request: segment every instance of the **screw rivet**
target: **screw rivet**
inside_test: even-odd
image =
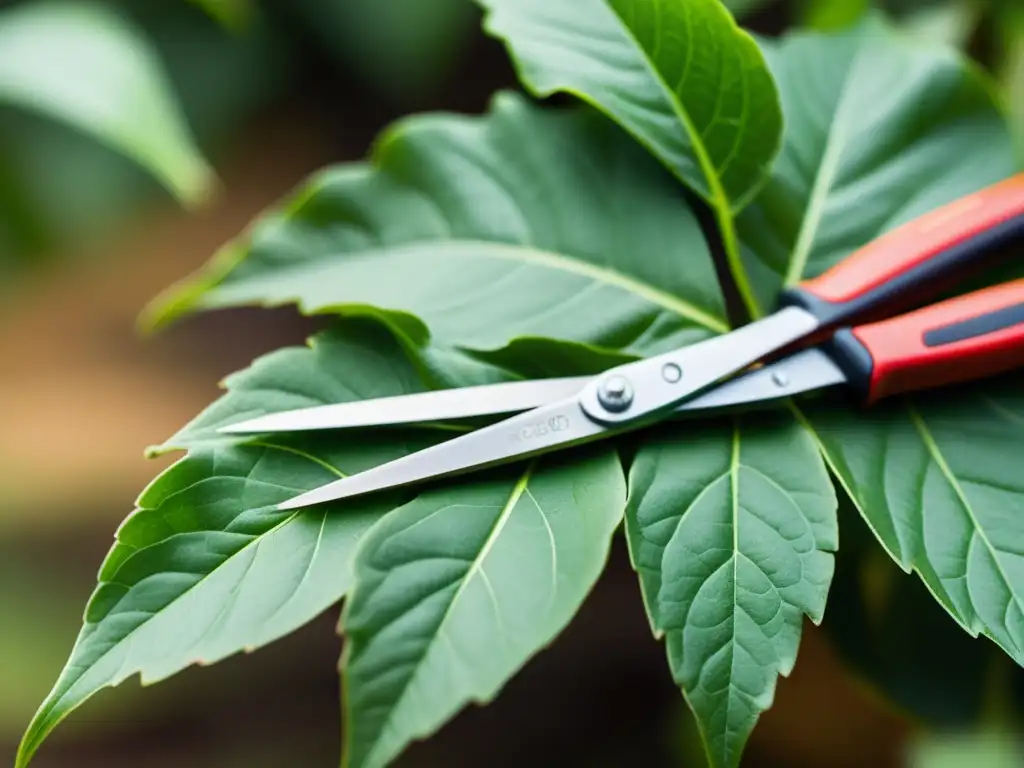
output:
[[[683,373],[681,367],[674,363],[666,363],[662,369],[662,375],[665,381],[669,383],[677,383],[682,379]]]
[[[634,394],[632,384],[623,376],[612,376],[602,383],[598,391],[598,401],[608,412],[617,413],[627,410],[633,402]]]
[[[778,371],[773,373],[771,378],[774,384],[778,386],[783,388],[788,386],[790,382],[789,378],[783,371]]]

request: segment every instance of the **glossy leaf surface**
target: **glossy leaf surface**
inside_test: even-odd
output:
[[[298,628],[341,598],[352,583],[352,558],[356,544],[370,525],[401,501],[395,494],[294,512],[278,512],[274,505],[347,473],[360,471],[428,444],[425,430],[412,444],[395,436],[241,442],[216,436],[216,427],[244,416],[285,407],[416,391],[415,376],[393,341],[379,329],[341,329],[318,336],[312,348],[281,349],[228,380],[230,391],[164,447],[188,448],[190,453],[155,480],[139,499],[136,511],[124,522],[100,572],[99,583],[86,611],[85,624],[66,668],[31,725],[20,752],[19,765],[25,765],[48,732],[71,711],[103,687],[115,685],[138,673],[145,682],[160,680],[192,664],[207,664],[264,645]]]
[[[212,181],[211,171],[196,147],[160,63],[141,34],[117,14],[94,5],[64,2],[40,2],[0,11],[0,101],[59,120],[87,133],[140,163],[182,200],[195,201],[206,194]]]
[[[617,349],[643,351],[692,342],[724,329],[722,299],[701,230],[674,181],[620,130],[591,112],[548,112],[510,94],[501,94],[487,118],[423,115],[388,132],[378,145],[372,163],[344,166],[321,173],[287,208],[258,222],[248,241],[234,244],[204,273],[158,304],[153,316],[163,322],[191,309],[238,305],[297,302],[303,311],[375,316],[388,324],[414,351],[434,343],[484,351],[498,351],[518,337],[547,337]]]
[[[756,43],[735,22],[720,0],[691,0],[685,3],[668,0],[477,0],[488,12],[484,28],[504,41],[518,67],[521,81],[540,96],[566,91],[594,104],[622,125],[691,188],[720,209],[739,208],[763,183],[779,144],[781,121],[775,89]]]
[[[673,674],[694,711],[713,766],[739,766],[743,748],[761,712],[771,705],[778,675],[788,675],[794,666],[804,615],[819,623],[823,617],[838,539],[835,494],[813,440],[786,412],[758,418],[737,419],[734,423],[677,426],[645,440],[631,468],[626,526],[633,562],[640,575],[645,602],[655,632],[664,635]]]
[[[549,643],[571,619],[604,567],[612,535],[623,515],[625,482],[615,451],[601,447],[576,460],[569,454],[499,473],[499,477],[425,493],[378,524],[362,545],[356,567],[357,585],[343,623],[349,641],[345,655],[346,765],[356,768],[387,765],[409,742],[432,732],[468,702],[487,702],[537,649]]]
[[[926,46],[901,35],[874,16],[847,32],[830,35],[791,33],[779,43],[764,42],[765,55],[778,83],[787,119],[784,145],[770,181],[758,200],[739,217],[738,230],[745,247],[744,259],[762,311],[772,310],[779,289],[820,274],[878,236],[933,209],[1008,176],[1013,170],[1011,146],[1005,125],[982,78],[952,49]],[[970,158],[970,162],[949,162],[960,156]]]

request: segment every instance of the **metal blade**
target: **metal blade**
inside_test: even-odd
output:
[[[614,431],[593,421],[582,411],[577,397],[572,397],[532,410],[358,474],[333,482],[280,504],[278,509],[289,510],[460,473],[542,453],[553,449],[584,443],[610,434]]]
[[[220,428],[219,433],[243,434],[308,431],[394,425],[452,420],[471,417],[517,413],[565,399],[577,393],[592,380],[591,376],[513,382],[452,389],[319,406],[271,414]]]
[[[690,412],[733,407],[753,403],[764,403],[827,387],[846,383],[847,379],[842,370],[820,349],[812,348],[794,354],[779,361],[729,380],[710,391],[678,406],[675,412]]]
[[[279,509],[288,510],[456,474],[587,442],[634,429],[635,424],[614,428],[605,427],[588,418],[575,396],[538,408],[372,469],[321,487],[280,504]],[[677,412],[709,410],[757,402],[765,402],[828,386],[844,383],[846,379],[841,370],[821,350],[811,349],[796,354],[770,366],[744,374],[677,408]]]

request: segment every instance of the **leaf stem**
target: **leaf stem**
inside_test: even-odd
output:
[[[717,200],[715,204],[722,242],[732,280],[750,319],[758,319],[764,314],[757,299],[743,264],[732,210],[727,201]]]

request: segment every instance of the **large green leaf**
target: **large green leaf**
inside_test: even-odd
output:
[[[780,144],[782,120],[775,87],[756,42],[742,30],[719,0],[477,0],[488,12],[485,29],[506,42],[525,86],[540,97],[566,91],[595,105],[627,129],[687,185],[703,197],[716,212],[728,260],[733,266],[739,292],[752,311],[755,300],[739,268],[739,253],[733,226],[733,213],[743,208],[763,185]]]
[[[1007,176],[1013,169],[1010,140],[986,82],[953,48],[930,47],[905,38],[874,14],[853,29],[834,35],[792,33],[778,43],[764,42],[765,55],[779,85],[786,118],[785,142],[771,179],[757,201],[740,215],[737,226],[744,245],[744,259],[757,292],[761,311],[771,309],[779,289],[820,274],[877,236],[930,210]],[[957,157],[969,158],[968,162],[950,162]]]
[[[0,101],[44,114],[86,132],[143,165],[182,200],[195,201],[207,192],[212,181],[211,171],[195,145],[176,103],[161,65],[141,35],[121,17],[94,4],[46,1],[26,4],[0,12]]]
[[[804,614],[817,623],[822,620],[838,539],[835,494],[813,440],[786,412],[760,418],[737,418],[733,424],[675,424],[644,440],[631,469],[626,527],[631,552],[654,631],[665,636],[672,671],[695,713],[713,766],[736,766],[760,713],[771,705],[778,675],[788,675],[794,666]]]
[[[383,520],[366,538],[356,562],[357,584],[343,622],[349,638],[344,660],[346,700],[346,765],[355,768],[387,765],[409,742],[428,734],[470,701],[487,702],[536,649],[547,644],[569,622],[604,567],[612,535],[623,515],[626,485],[615,451],[603,448],[575,460],[564,455],[512,471],[502,470],[497,478],[427,493]]]
[[[738,208],[762,185],[779,145],[781,119],[775,90],[755,41],[740,29],[719,0],[511,0],[477,0],[489,12],[485,29],[507,43],[525,85],[542,97],[561,91],[572,93],[598,106],[632,133],[687,184],[711,202]]]
[[[327,505],[297,512],[279,512],[274,505],[292,496],[427,445],[426,430],[413,442],[394,436],[240,442],[216,435],[217,426],[252,415],[293,407],[415,391],[419,386],[411,367],[385,332],[368,328],[340,328],[314,338],[312,348],[281,349],[228,380],[229,392],[160,450],[188,447],[189,453],[151,484],[139,498],[137,510],[124,522],[100,572],[98,586],[86,610],[85,623],[65,670],[32,722],[22,744],[18,765],[25,766],[48,733],[69,713],[103,687],[116,685],[137,672],[146,683],[160,680],[194,663],[208,664],[238,652],[254,649],[293,631],[340,599],[351,584],[354,547],[368,527],[402,500],[396,495]]]
[[[881,405],[855,416],[835,407],[808,408],[808,414],[830,461],[881,542],[902,568],[917,570],[937,599],[973,634],[984,633],[1001,645],[1019,663],[1024,664],[1024,563],[1019,542],[1024,538],[1024,441],[1020,440],[1024,419],[1024,378],[1016,373],[1000,380],[958,389],[955,393],[939,392],[896,403]]]
[[[984,80],[952,49],[927,47],[904,39],[874,17],[842,35],[825,37],[797,34],[767,48],[788,116],[786,141],[775,175],[760,199],[743,214],[740,227],[751,271],[766,303],[781,287],[821,273],[861,245],[907,220],[1010,175],[1015,168],[1009,131]],[[933,593],[970,633],[984,632],[1020,661],[1024,626],[1024,572],[1020,568],[1018,540],[1024,535],[1024,493],[1019,468],[1024,465],[1022,378],[1018,373],[1002,381],[880,405],[862,414],[836,402],[806,410],[810,424],[817,433],[828,460],[884,546],[904,569],[917,569]]]
[[[702,232],[674,180],[611,123],[589,111],[547,112],[512,94],[500,94],[484,119],[431,114],[408,120],[384,135],[370,164],[348,165],[321,173],[284,209],[260,220],[244,241],[228,246],[207,270],[157,303],[150,317],[165,322],[188,310],[253,303],[274,304],[296,301],[304,311],[374,316],[388,324],[413,352],[444,345],[495,352],[521,336],[547,337],[636,352],[689,343],[725,329],[721,295]]]

